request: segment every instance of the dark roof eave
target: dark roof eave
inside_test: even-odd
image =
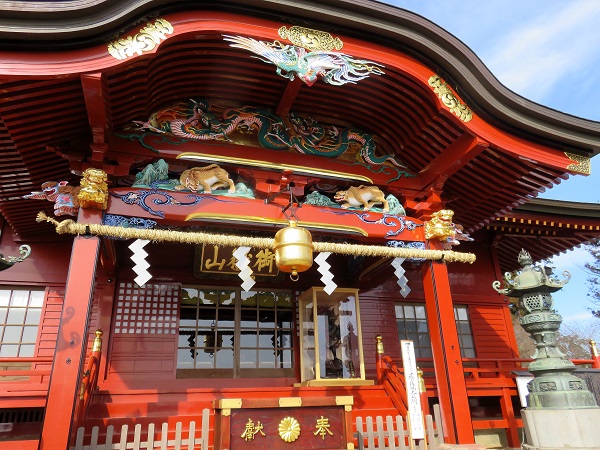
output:
[[[527,139],[545,143],[556,148],[590,157],[600,152],[600,123],[565,114],[530,101],[514,93],[501,84],[471,50],[457,38],[423,17],[405,10],[371,0],[224,0],[215,4],[221,9],[259,13],[264,16],[277,17],[285,16],[320,23],[343,29],[345,33],[369,40],[381,42],[406,52],[428,64],[456,89],[471,108],[493,124],[516,133]],[[88,39],[124,25],[128,19],[165,6],[215,6],[214,2],[178,2],[174,0],[81,0],[57,2],[34,2],[45,7],[34,12],[11,9],[0,2],[0,40],[46,39],[52,33],[56,50],[60,48],[61,39]]]
[[[549,214],[553,216],[564,216],[579,217],[583,219],[600,219],[600,203],[591,203],[564,201],[548,199],[533,198],[529,200],[524,204],[512,210],[516,213],[520,212]]]

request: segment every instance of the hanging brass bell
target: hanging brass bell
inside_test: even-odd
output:
[[[312,237],[309,231],[302,227],[298,227],[295,221],[290,221],[289,226],[277,232],[274,239],[274,247],[277,267],[282,271],[291,274],[292,280],[297,280],[298,273],[306,271],[312,266],[313,260],[313,250]]]

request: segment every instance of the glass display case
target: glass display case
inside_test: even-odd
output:
[[[322,288],[314,287],[301,294],[299,298],[300,337],[301,353],[301,386],[347,385],[368,385],[373,384],[373,380],[365,380],[362,340],[360,321],[358,290],[337,288],[330,296]]]

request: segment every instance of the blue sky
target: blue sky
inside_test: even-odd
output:
[[[600,121],[600,0],[446,0],[439,2],[424,0],[397,0],[385,2],[419,14],[435,23],[457,37],[470,47],[502,84],[523,97],[548,107],[583,118]],[[558,273],[568,269],[573,278],[564,289],[554,295],[555,306],[566,320],[586,320],[591,318],[587,308],[592,306],[587,299],[586,275],[582,267],[589,255],[580,248],[556,257],[553,262]],[[600,156],[592,159],[592,176],[574,176],[544,193],[539,197],[582,202],[600,203]]]

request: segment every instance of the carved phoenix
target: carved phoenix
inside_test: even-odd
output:
[[[277,66],[277,74],[293,81],[296,76],[309,86],[313,85],[320,76],[325,83],[336,85],[342,85],[348,83],[356,83],[372,74],[379,75],[384,74],[380,64],[365,60],[359,60],[343,53],[327,51],[309,51],[305,48],[293,45],[287,45],[277,41],[270,43],[245,37],[224,35],[224,40],[231,42],[232,47],[244,49],[259,55],[258,59]]]

